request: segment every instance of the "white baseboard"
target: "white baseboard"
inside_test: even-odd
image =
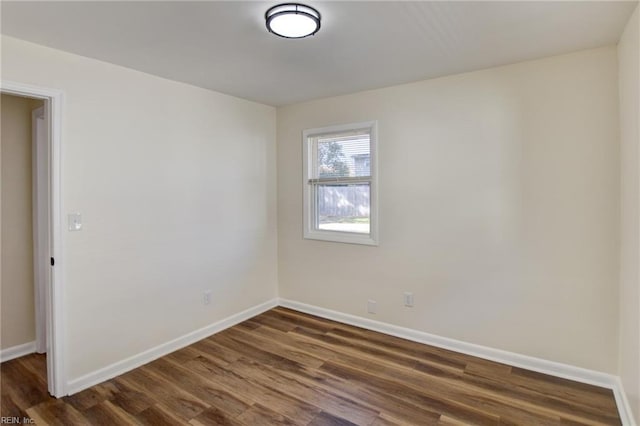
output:
[[[73,380],[69,381],[66,387],[68,395],[74,394],[97,384],[111,379],[122,374],[196,342],[262,313],[278,305],[278,299],[273,299],[250,308],[207,326],[189,333],[123,360],[110,365]]]
[[[517,367],[596,386],[607,388],[613,391],[623,426],[635,426],[631,410],[619,377],[609,374],[570,365],[465,342],[403,327],[393,325],[328,309],[281,298],[278,305],[288,308],[320,317],[417,342]]]
[[[0,362],[4,362],[7,361],[36,352],[36,342],[34,341],[23,344],[0,350]]]
[[[638,426],[633,417],[633,414],[630,403],[628,399],[621,380],[619,377],[616,377],[616,383],[612,390],[613,390],[615,399],[621,419],[623,425]]]

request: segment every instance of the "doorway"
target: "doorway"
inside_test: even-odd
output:
[[[11,211],[5,206],[5,185],[3,185],[3,210],[2,221],[13,220],[11,227],[3,225],[2,257],[13,269],[13,258],[7,254],[14,255],[26,265],[25,253],[31,253],[31,274],[27,274],[23,268],[12,277],[3,272],[3,291],[7,277],[7,286],[32,285],[32,306],[24,309],[32,314],[32,341],[7,348],[3,342],[2,355],[3,360],[32,352],[46,353],[47,381],[48,392],[57,398],[66,395],[66,384],[63,359],[63,296],[61,237],[60,160],[61,92],[12,82],[2,81],[0,88],[3,98],[29,109],[26,118],[31,129],[28,146],[15,150],[25,170],[19,171],[20,164],[10,165],[2,153],[3,178],[9,187],[9,181],[22,173],[29,175],[28,181],[30,188],[13,194],[16,205]],[[6,246],[5,231],[13,228],[26,230],[29,223],[32,228],[21,234],[23,246],[30,245],[20,253],[17,245]],[[11,319],[3,322],[20,322],[20,307]],[[30,211],[21,211],[17,205],[30,206]],[[29,159],[32,167],[24,166]],[[4,210],[11,213],[5,219]],[[15,336],[16,342],[25,337]],[[30,158],[23,158],[27,150]],[[26,183],[17,183],[17,188]]]

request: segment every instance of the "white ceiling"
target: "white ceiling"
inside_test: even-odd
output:
[[[264,24],[264,12],[278,1],[260,2],[237,1],[215,2],[1,2],[1,30],[3,34],[251,100],[278,106],[323,97],[382,87],[616,43],[637,2],[593,1],[553,2],[445,2],[313,1],[301,1],[317,8],[322,14],[322,28],[316,36],[295,40],[283,39],[268,33]]]

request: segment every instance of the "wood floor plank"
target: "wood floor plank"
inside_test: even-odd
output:
[[[92,424],[113,425],[138,425],[142,424],[138,420],[116,405],[107,400],[94,405],[82,412],[83,416]]]
[[[63,400],[54,400],[39,404],[26,410],[28,417],[36,420],[36,424],[43,424],[55,426],[77,425],[90,424],[89,420],[81,413],[72,406]]]
[[[21,407],[12,399],[11,395],[7,394],[2,394],[0,397],[1,398],[0,405],[0,415],[3,417],[17,417],[22,418],[26,416],[26,410]]]
[[[614,422],[616,418],[615,409],[607,404],[607,409],[603,410],[592,397],[574,400],[530,389],[510,382],[500,375],[492,377],[488,375],[479,376],[465,372],[465,375],[459,379],[476,387],[496,393],[504,393],[517,400],[524,400],[541,405],[553,410],[560,417],[578,415],[592,421],[607,423]],[[595,404],[590,404],[591,400]]]
[[[253,319],[262,325],[266,324],[273,328],[277,329],[281,331],[287,332],[298,326],[293,322],[283,320],[279,318],[269,315],[263,314]]]
[[[328,414],[338,418],[342,418],[358,424],[365,424],[376,416],[378,412],[370,406],[355,400],[350,394],[343,392],[333,392],[301,378],[299,374],[291,371],[283,372],[268,366],[241,359],[234,366],[235,370],[247,377],[251,377],[258,382],[266,384],[271,383],[293,397],[295,396],[305,401],[311,401],[318,407],[318,411],[322,410]]]
[[[227,365],[237,360],[239,356],[236,352],[218,343],[218,339],[204,339],[190,346],[191,348],[201,352],[197,355],[201,356],[203,352],[209,358],[214,359],[217,363],[221,363]]]
[[[43,425],[151,425],[155,426],[188,424],[192,426],[229,425],[235,426],[286,425],[322,426],[327,425],[405,426],[442,425],[619,425],[620,421],[612,391],[417,343],[278,307],[127,373],[68,397],[55,399],[48,395],[46,385],[46,360],[44,355],[35,354],[0,364],[1,416],[26,416]]]
[[[38,356],[25,356],[17,359],[21,364],[41,378],[43,382],[46,382],[46,375],[47,377],[46,368],[46,363],[41,362]]]
[[[196,358],[203,353],[194,348],[194,346],[189,346],[179,350],[172,353],[167,356],[179,363],[184,363]]]
[[[204,377],[213,376],[215,381],[229,391],[241,394],[244,398],[248,398],[253,402],[252,406],[257,404],[265,406],[278,413],[289,418],[301,418],[304,420],[310,421],[319,409],[299,399],[290,396],[273,387],[271,383],[263,383],[251,376],[243,376],[233,365],[227,369],[208,363],[205,359],[202,360],[189,362],[185,367],[193,369],[193,371],[201,373]]]
[[[20,359],[16,359],[3,363],[0,369],[0,375],[2,382],[2,393],[8,392],[14,404],[20,407],[24,410],[40,403],[52,400],[48,394],[46,384],[46,380],[32,371],[24,367]]]
[[[542,393],[552,395],[575,402],[585,402],[591,405],[595,405],[604,410],[610,410],[615,408],[615,401],[612,390],[589,385],[524,369],[513,367],[508,381],[523,387],[534,389]]]
[[[129,385],[121,379],[122,376],[106,382],[106,384],[112,384],[117,391],[109,398],[110,402],[135,417],[136,416],[143,411],[154,405],[157,401],[149,394]]]
[[[280,344],[289,347],[296,348],[297,350],[319,358],[325,360],[329,360],[334,358],[339,355],[332,349],[328,349],[312,340],[306,339],[301,339],[297,334],[283,332],[272,328],[263,326],[253,331],[253,334],[276,341]]]
[[[394,379],[400,376],[411,383],[416,379],[412,376],[417,373],[404,365],[395,365],[387,359],[374,359],[365,353],[359,353],[351,348],[342,347],[329,339],[325,339],[321,336],[313,335],[309,338],[315,339],[320,338],[319,344],[323,344],[329,348],[333,348],[341,356],[336,356],[333,361],[328,361],[320,368],[343,378],[347,378],[351,381],[360,383],[364,386],[370,383],[382,389],[393,395],[407,395],[408,400],[414,399],[414,403],[419,405],[424,404],[424,400],[434,396],[433,404],[441,408],[450,406],[455,399],[448,399],[446,404],[438,400],[441,390],[433,389],[439,383],[429,382],[425,383],[432,389],[419,390],[406,387],[406,381]],[[455,403],[457,413],[466,417],[484,417],[484,421],[493,423],[497,422],[497,416],[485,415],[474,409],[473,405],[466,405],[460,402]],[[304,337],[310,337],[307,333],[299,333]],[[300,332],[298,328],[292,332]],[[450,388],[449,393],[454,392]]]
[[[297,326],[301,326],[317,330],[324,333],[334,330],[342,326],[338,323],[321,318],[310,316],[286,309],[282,308],[276,308],[271,310],[270,310],[253,319],[256,322],[260,324],[264,324],[261,320],[265,318],[270,318],[277,321],[281,324],[289,324],[283,327],[284,331],[289,331],[291,325]]]
[[[468,362],[463,362],[459,360],[449,358],[444,355],[423,350],[410,350],[392,345],[382,345],[378,342],[372,340],[365,334],[341,329],[337,329],[327,333],[331,336],[358,343],[376,349],[381,352],[413,359],[422,363],[433,365],[439,368],[451,370],[455,372],[462,372],[468,366]]]
[[[81,412],[86,410],[100,403],[113,398],[118,391],[117,387],[111,382],[97,385],[93,387],[80,392],[66,398],[65,401]]]
[[[444,362],[453,362],[458,361],[458,365],[463,367],[469,360],[469,356],[449,350],[427,345],[361,328],[348,325],[288,309],[279,307],[272,310],[281,314],[285,314],[294,317],[302,317],[314,321],[319,321],[325,324],[332,324],[333,333],[343,332],[351,336],[355,339],[358,335],[367,342],[371,342],[379,347],[395,349],[408,354],[415,354],[423,359],[433,355],[440,356]],[[304,326],[309,330],[314,327]],[[481,362],[486,360],[475,359]]]
[[[387,411],[394,413],[398,418],[409,419],[437,419],[439,414],[415,406],[402,401],[395,396],[376,389],[369,390],[354,386],[354,382],[343,380],[337,377],[328,375],[322,371],[305,368],[298,370],[275,370],[270,367],[256,363],[250,368],[254,376],[263,376],[265,380],[270,380],[277,384],[283,389],[289,390],[298,395],[304,395],[306,399],[327,401],[327,395],[318,396],[308,395],[309,388],[314,389],[323,389],[334,397],[363,401],[363,405],[375,411],[377,406],[384,406]],[[281,343],[287,336],[283,336],[281,331],[274,330],[280,336],[271,336]],[[358,407],[350,408],[352,414]],[[323,409],[331,411],[326,405]],[[235,369],[239,370],[237,363]]]
[[[378,417],[372,422],[370,426],[399,426],[403,425],[403,423],[395,421],[381,417]]]
[[[182,389],[183,389],[214,408],[232,418],[236,417],[248,409],[251,405],[238,398],[231,392],[226,390],[221,386],[217,386],[215,381],[209,380],[204,376],[186,368],[172,359],[158,359],[148,366],[152,368],[165,378],[171,381],[179,382]]]
[[[164,407],[160,402],[147,408],[139,413],[136,418],[142,425],[151,426],[172,426],[184,424],[184,420],[174,415],[174,413],[168,408]]]
[[[217,338],[226,339],[228,335],[230,339],[225,341],[227,347],[233,347],[235,351],[246,357],[259,360],[260,365],[271,367],[283,373],[288,372],[293,374],[304,369],[303,365],[266,350],[267,348],[260,348],[236,336],[235,340],[232,333],[227,333],[224,337],[216,336]],[[362,422],[373,418],[377,413],[346,398],[341,397],[324,393],[325,395],[318,399],[325,404],[329,403],[331,404],[319,407],[340,416],[346,416],[346,418]],[[251,380],[251,378],[246,376],[243,378]]]
[[[160,402],[170,410],[174,415],[187,421],[196,416],[209,407],[209,405],[190,394],[180,387],[180,383],[174,383],[159,376],[144,366],[127,373],[119,378],[139,391],[152,396],[156,400]]]
[[[308,384],[314,387],[318,387],[326,390],[335,395],[349,399],[356,400],[360,397],[364,396],[364,405],[375,410],[375,405],[380,404],[400,418],[431,420],[439,418],[439,414],[407,403],[398,399],[396,395],[392,395],[384,392],[376,392],[376,390],[367,390],[354,386],[354,381],[342,380],[337,377],[324,375],[321,370],[315,371],[310,371],[306,368],[299,371],[292,370],[282,371],[277,371],[270,379],[276,381],[281,381],[283,377],[289,377]],[[304,394],[304,389],[297,388],[295,382],[285,382],[281,384],[283,388],[291,389],[300,394]],[[365,419],[353,419],[363,424]],[[268,367],[260,366],[253,369],[262,368],[266,370]],[[281,335],[279,341],[284,340]],[[354,407],[349,412],[353,413]],[[324,401],[325,398],[318,398]],[[330,411],[332,409],[324,407]],[[332,359],[337,357],[331,356]]]
[[[260,425],[281,425],[292,426],[301,425],[307,423],[297,422],[278,413],[266,407],[259,404],[256,404],[239,416],[238,419],[242,424],[247,426]]]
[[[512,394],[503,393],[478,388],[468,389],[470,382],[461,380],[454,376],[447,377],[441,374],[421,378],[407,372],[407,364],[389,361],[387,357],[380,356],[374,357],[370,350],[362,350],[356,344],[348,345],[337,342],[323,334],[309,333],[297,328],[291,331],[316,340],[319,344],[342,351],[343,355],[359,358],[358,363],[352,361],[348,363],[359,365],[363,371],[375,371],[375,375],[369,376],[366,380],[373,382],[382,378],[389,379],[396,378],[405,383],[410,383],[414,392],[418,392],[423,380],[428,379],[431,387],[437,387],[439,395],[447,395],[447,399],[451,401],[457,401],[467,407],[478,407],[478,402],[473,398],[474,391],[481,391],[482,405],[496,407],[520,421],[530,421],[531,416],[539,416],[542,421],[553,423],[559,421],[561,416],[571,419],[578,418],[573,412],[559,412],[551,407],[540,407],[530,403],[529,399],[515,399]],[[587,417],[582,419],[587,421],[598,420]],[[423,396],[434,397],[433,394]]]
[[[251,342],[255,345],[258,344],[261,349],[311,368],[319,368],[324,362],[324,360],[314,355],[307,352],[301,351],[289,346],[283,345],[276,341],[262,336],[254,330],[248,332],[241,329],[230,329],[228,335],[237,341]]]
[[[325,412],[322,412],[316,416],[308,425],[311,426],[357,426],[357,424],[342,418],[340,418]]]
[[[232,417],[226,412],[222,411],[215,407],[211,407],[189,422],[193,426],[243,426],[242,422],[241,422],[234,417]]]
[[[247,329],[251,330],[259,327],[262,325],[251,319],[244,321],[236,326],[239,328]]]
[[[425,388],[418,391],[408,387],[400,381],[397,382],[360,369],[339,364],[327,362],[322,369],[342,378],[358,383],[364,387],[384,389],[385,392],[400,398],[406,402],[418,406],[427,407],[431,410],[440,413],[445,413],[457,418],[461,418],[473,423],[488,424],[497,424],[500,416],[474,408],[475,401],[462,401],[440,394],[442,389]]]

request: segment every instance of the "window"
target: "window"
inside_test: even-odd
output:
[[[377,194],[376,121],[308,130],[303,131],[303,147],[304,155],[303,174],[304,196],[304,238],[312,239],[359,244],[377,245]]]

